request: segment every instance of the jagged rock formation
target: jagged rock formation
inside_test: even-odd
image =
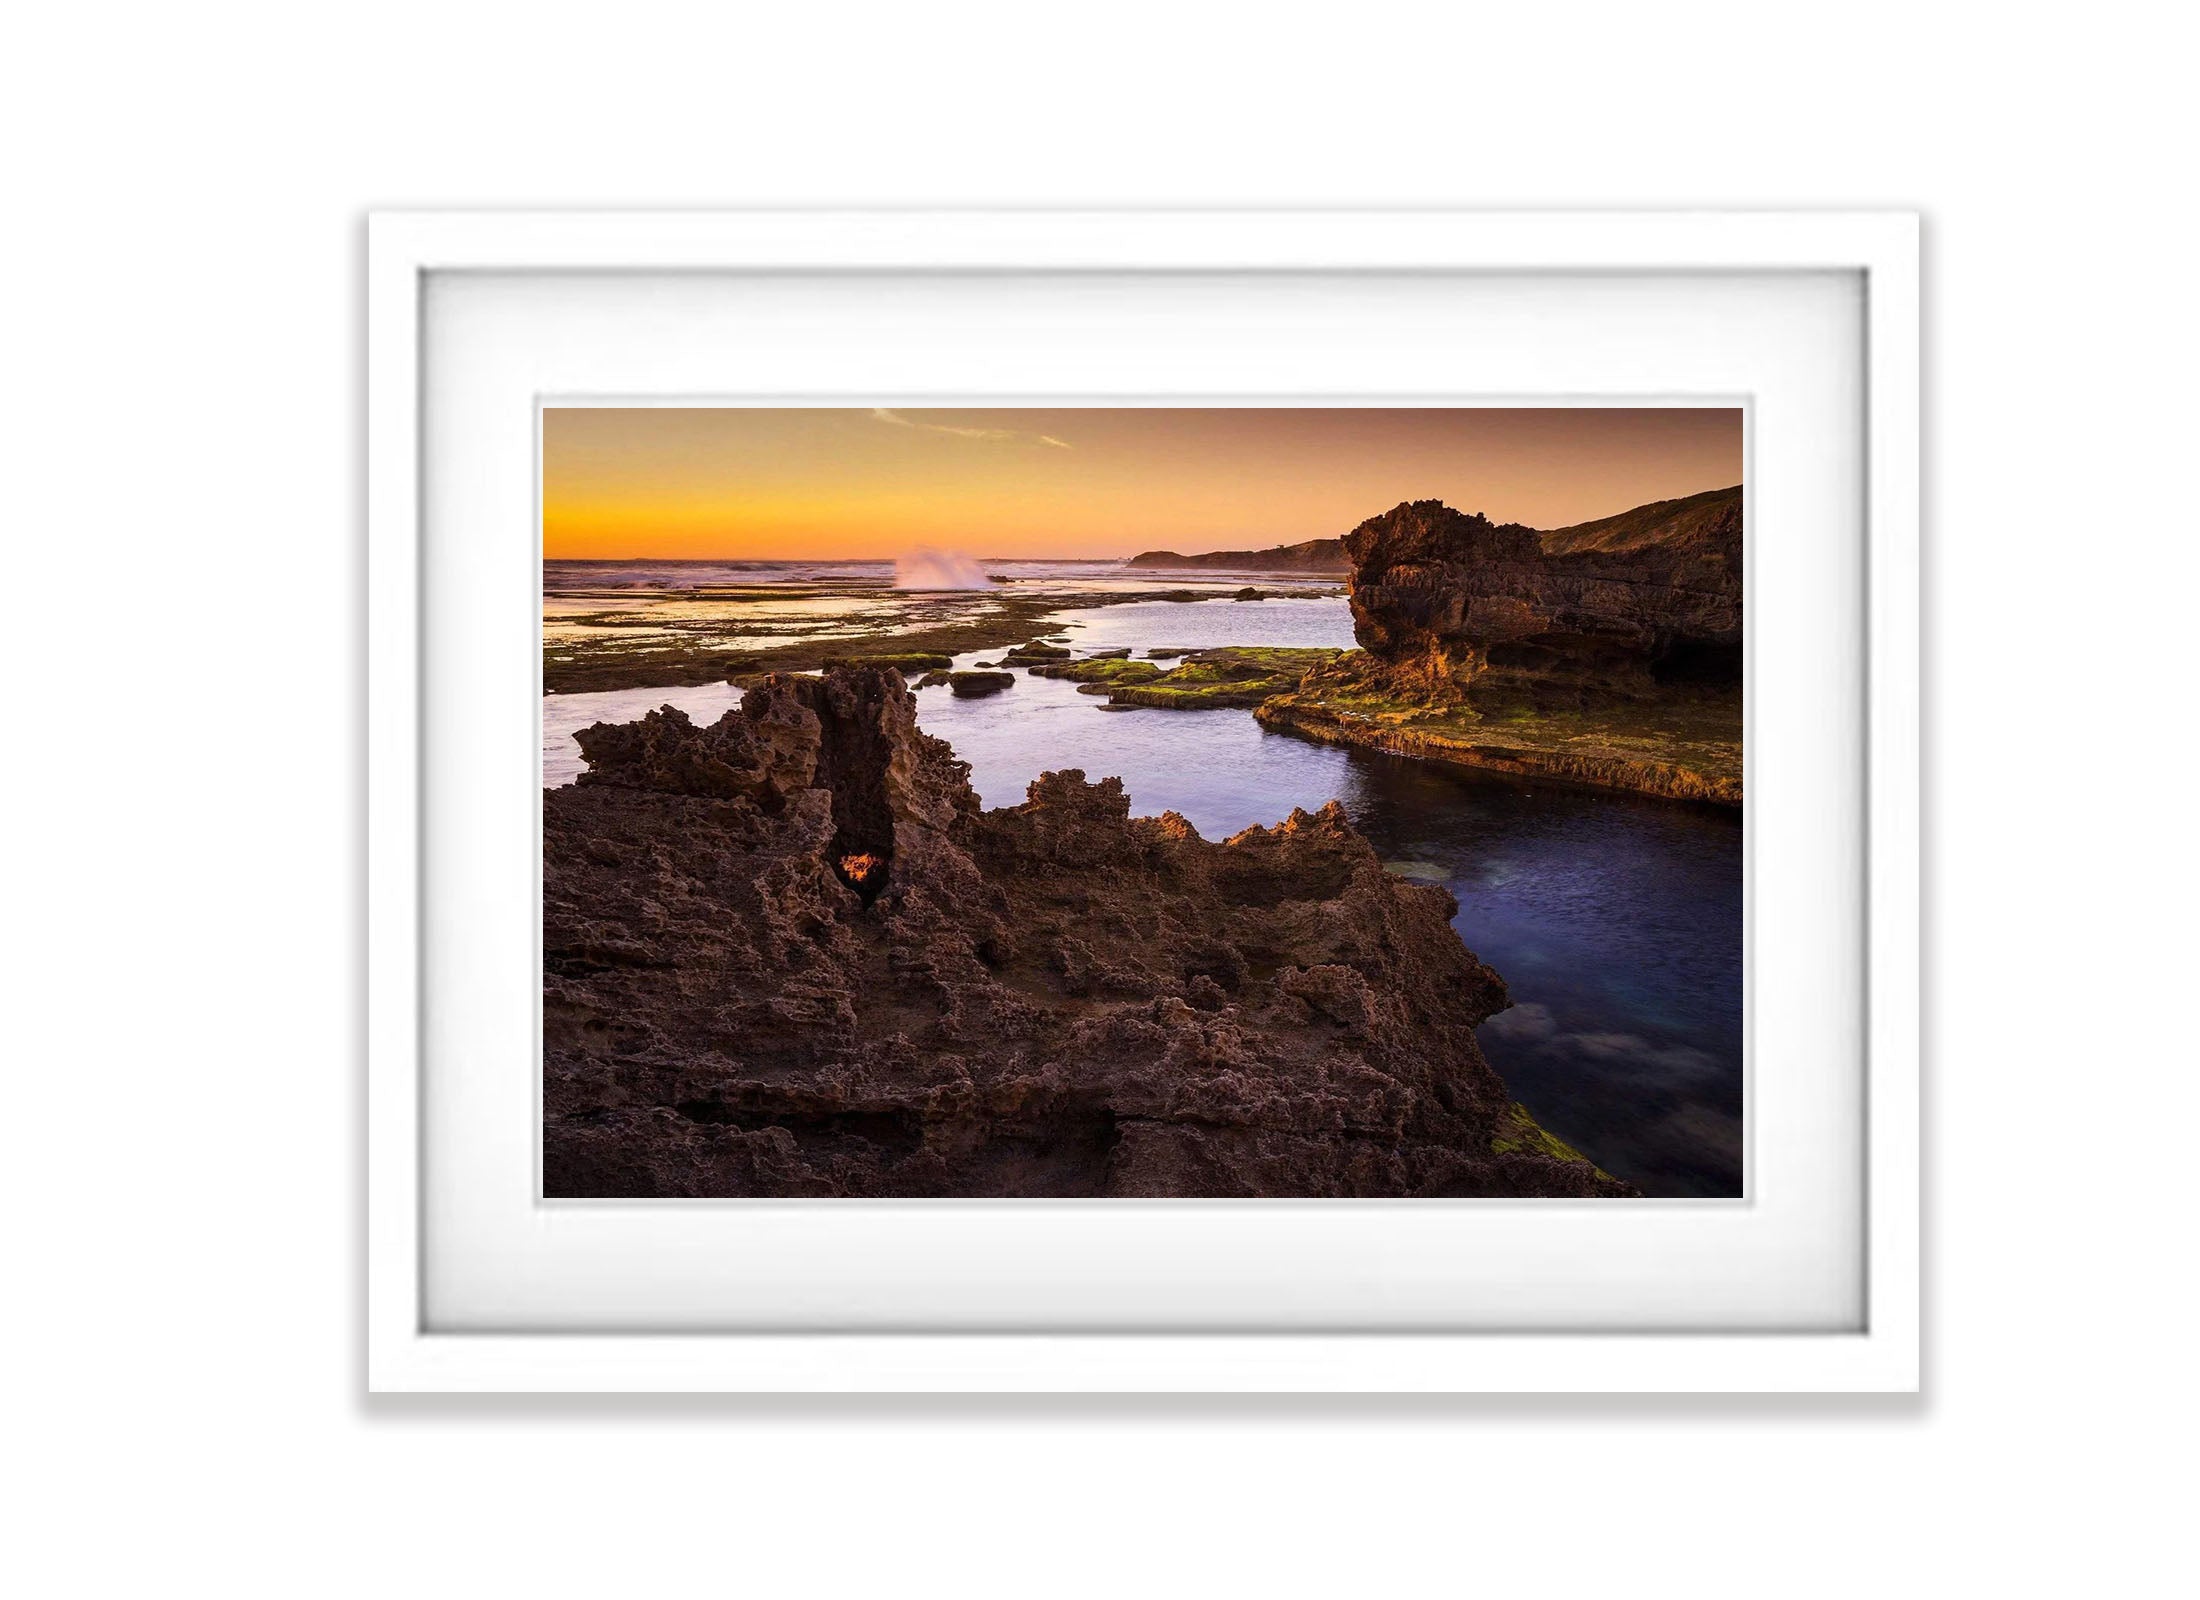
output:
[[[590,767],[576,786],[545,793],[545,1183],[550,1196],[853,1195],[933,1196],[1592,1195],[1630,1192],[1529,1121],[1475,1048],[1474,1027],[1507,1004],[1503,983],[1458,943],[1448,894],[1387,875],[1335,805],[1211,844],[1177,816],[1132,819],[1120,782],[1048,773],[1019,807],[982,811],[952,750],[915,727],[913,698],[892,671],[841,668],[822,679],[773,678],[708,728],[670,709],[578,736]]]
[[[1731,805],[1742,799],[1743,492],[1737,487],[1636,508],[1619,516],[1546,533],[1459,512],[1437,501],[1407,502],[1359,525],[1342,542],[1352,560],[1351,605],[1358,650],[1310,673],[1296,689],[1259,707],[1262,723],[1319,738],[1515,773]]]
[[[1433,501],[1410,502],[1360,524],[1343,541],[1354,563],[1350,596],[1357,640],[1399,680],[1439,697],[1464,696],[1474,703],[1580,704],[1610,697],[1652,699],[1668,681],[1739,680],[1742,633],[1742,491],[1739,487],[1653,504],[1598,522],[1542,534],[1517,524],[1498,525]]]
[[[1129,559],[1125,565],[1146,568],[1184,568],[1235,571],[1301,571],[1344,572],[1351,564],[1340,539],[1322,538],[1260,550],[1236,550],[1187,555],[1167,550],[1145,551]]]

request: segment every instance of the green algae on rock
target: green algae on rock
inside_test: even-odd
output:
[[[1108,691],[1113,705],[1171,709],[1251,708],[1296,686],[1308,672],[1330,663],[1342,652],[1333,649],[1235,646],[1190,652],[1181,666],[1142,681],[1124,680]]]
[[[1514,1102],[1500,1123],[1500,1133],[1491,1140],[1492,1154],[1503,1155],[1525,1152],[1589,1166],[1599,1179],[1617,1182],[1588,1157],[1539,1125],[1525,1106]]]
[[[1088,688],[1146,681],[1158,677],[1163,669],[1150,662],[1132,661],[1115,655],[1096,655],[1082,660],[1038,663],[1027,668],[1031,675],[1075,682]]]
[[[1255,707],[1261,725],[1334,745],[1349,745],[1524,777],[1629,791],[1662,798],[1738,806],[1743,800],[1741,693],[1707,691],[1650,702],[1616,701],[1583,707],[1541,710],[1515,704],[1484,712],[1467,703],[1435,704],[1398,692],[1396,682],[1362,652],[1353,652]]]

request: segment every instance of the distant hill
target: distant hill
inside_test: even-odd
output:
[[[1126,561],[1126,566],[1152,568],[1183,568],[1240,571],[1323,571],[1346,572],[1351,564],[1343,549],[1341,538],[1323,538],[1261,550],[1220,551],[1189,555],[1166,550],[1142,552]]]
[[[1731,544],[1739,557],[1743,487],[1738,486],[1642,505],[1613,516],[1539,534],[1544,553],[1556,556],[1589,553],[1619,555],[1667,545],[1700,544],[1716,548]]]

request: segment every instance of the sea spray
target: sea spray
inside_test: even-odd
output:
[[[959,553],[920,547],[895,560],[895,588],[903,590],[969,590],[990,588],[988,577],[976,562]]]

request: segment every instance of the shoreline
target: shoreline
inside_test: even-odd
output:
[[[1362,748],[1386,754],[1475,770],[1524,781],[1550,781],[1575,787],[1739,810],[1745,802],[1741,777],[1709,774],[1671,760],[1606,751],[1590,752],[1541,749],[1424,726],[1386,724],[1294,692],[1272,697],[1253,709],[1262,727],[1326,744]]]
[[[816,672],[830,661],[917,654],[956,655],[1007,648],[1058,630],[1062,613],[1136,603],[1198,604],[1242,598],[1219,587],[1203,589],[1088,590],[1040,595],[986,592],[985,602],[994,608],[985,615],[857,634],[828,634],[758,647],[746,645],[739,633],[696,635],[646,644],[570,639],[541,642],[543,694],[553,695],[647,688],[689,688],[774,672]],[[940,591],[894,591],[872,594],[828,587],[831,598],[911,605],[938,600]],[[1307,586],[1260,589],[1260,600],[1329,599],[1342,593],[1336,586]],[[808,592],[791,587],[786,598],[806,598]]]
[[[1391,684],[1336,682],[1333,672],[1309,672],[1300,677],[1202,686],[1203,694],[1174,693],[1170,680],[1092,682],[1083,689],[1117,709],[1174,709],[1196,705],[1248,710],[1262,728],[1318,743],[1437,763],[1522,783],[1540,782],[1736,811],[1743,803],[1741,703],[1684,694],[1647,703],[1485,718],[1393,692]],[[1129,604],[1205,604],[1240,598],[1216,588],[1088,589],[1041,595],[989,594],[984,615],[943,620],[923,618],[862,635],[836,633],[745,648],[739,635],[698,634],[631,644],[617,639],[543,642],[543,697],[657,689],[692,689],[724,684],[740,689],[772,673],[815,673],[834,664],[959,657],[1015,648],[1045,636],[1064,637],[1067,614]],[[934,591],[898,591],[834,596],[914,609],[939,603]],[[1332,599],[1331,587],[1295,586],[1260,591],[1261,599]],[[1256,646],[1185,652],[1187,657],[1271,654]],[[1082,661],[1045,668],[1045,675],[1085,677]]]

